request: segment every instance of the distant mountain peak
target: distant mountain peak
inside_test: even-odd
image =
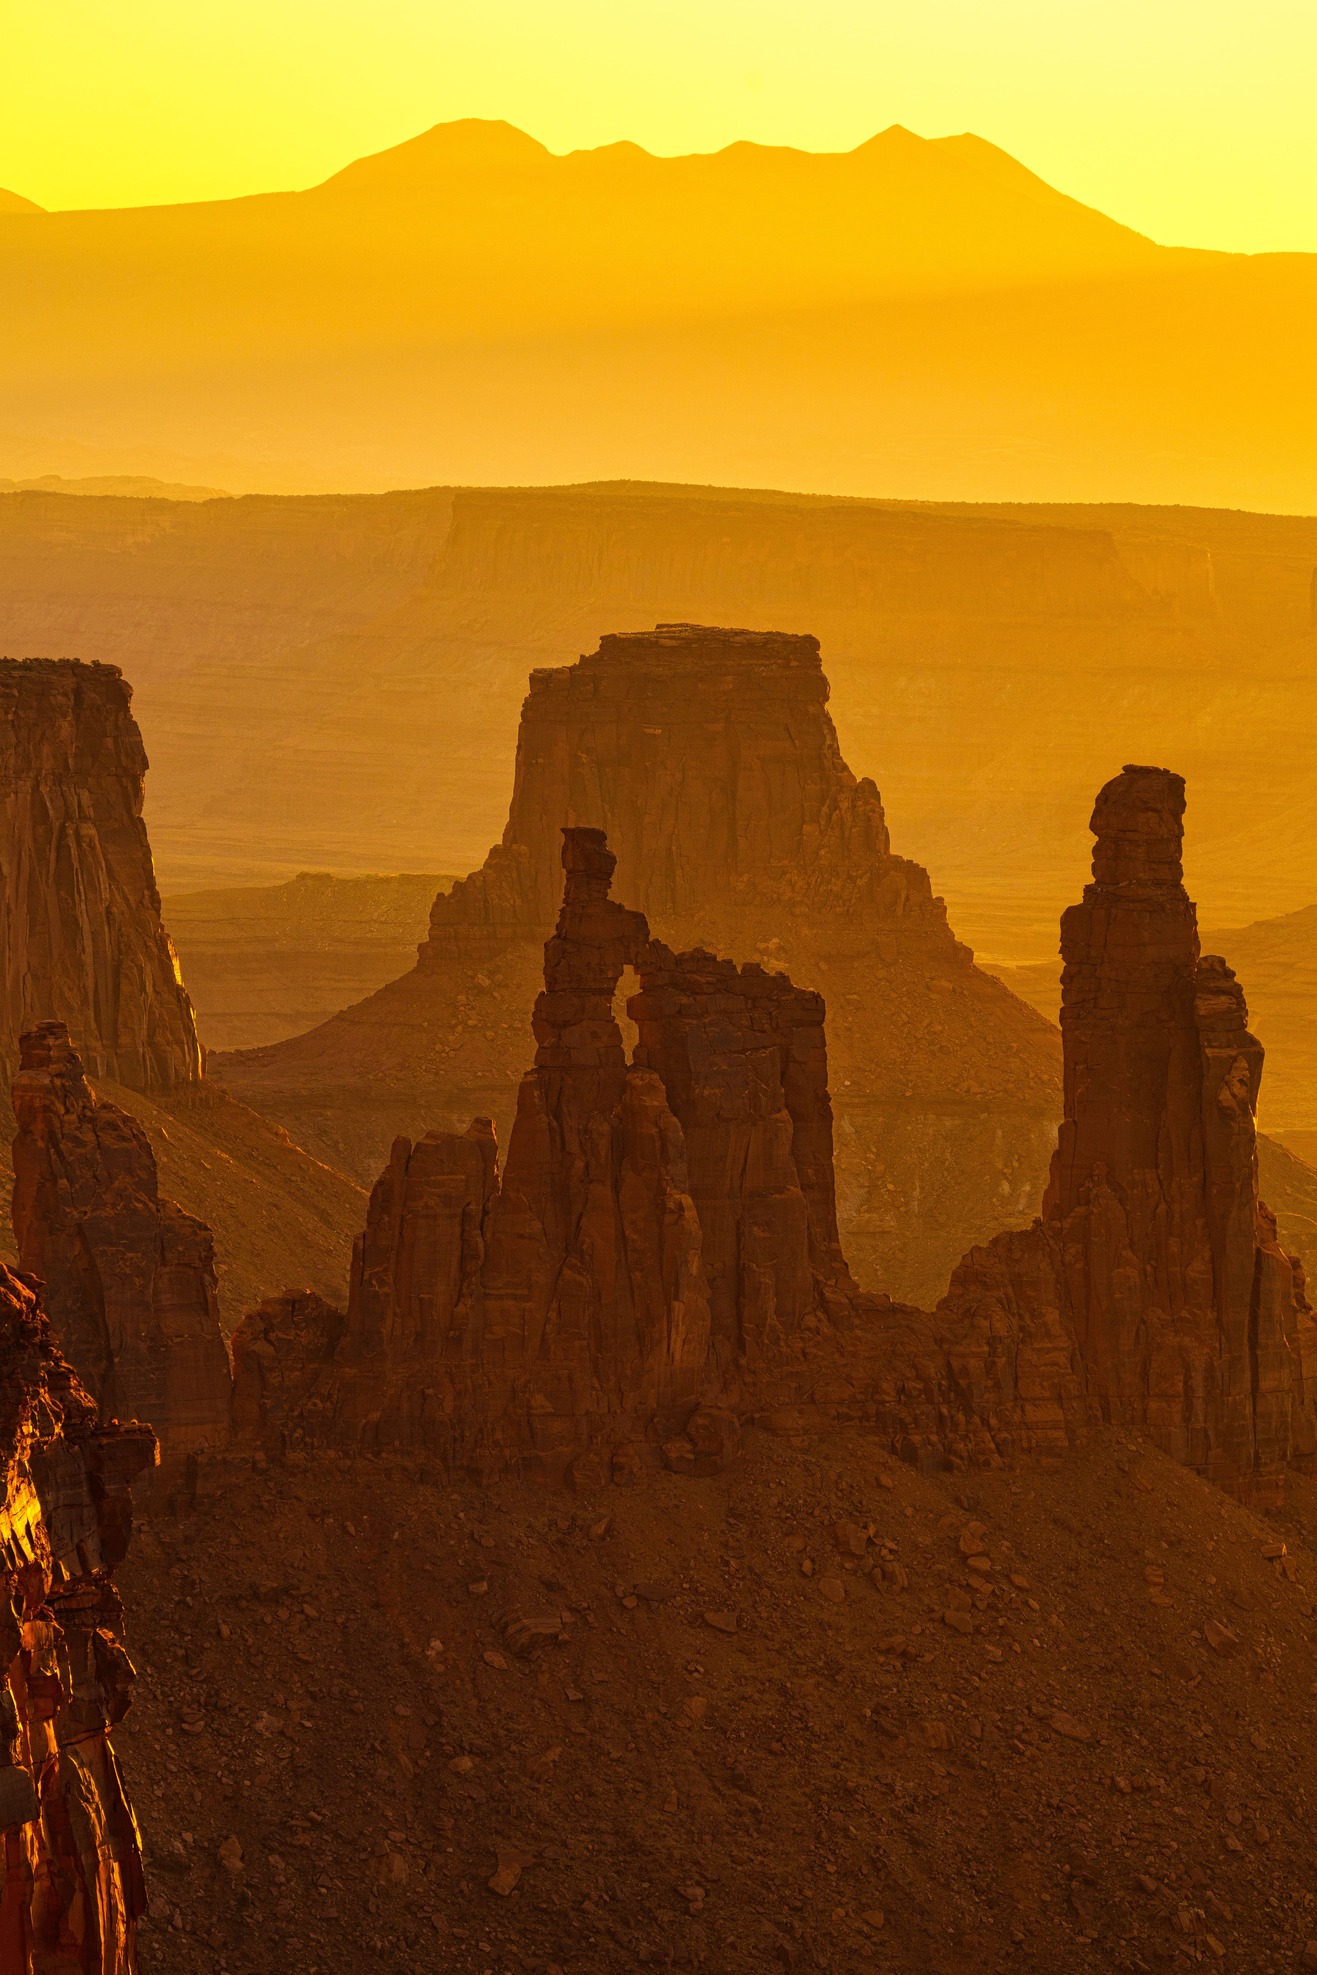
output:
[[[0,187],[0,217],[21,214],[36,214],[45,211],[38,204],[6,189]]]
[[[360,158],[313,189],[362,189],[394,180],[417,182],[433,174],[467,170],[487,171],[529,166],[548,160],[552,154],[535,139],[504,120],[470,118],[437,124],[419,135],[389,149]]]

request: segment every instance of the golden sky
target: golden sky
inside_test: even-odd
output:
[[[395,144],[437,122],[468,116],[507,118],[558,152],[629,138],[658,153],[712,150],[740,138],[817,150],[848,149],[894,121],[930,137],[971,129],[1006,149],[1058,187],[1165,242],[1249,250],[1317,248],[1317,0],[904,0],[414,0],[58,0],[0,0],[3,95],[0,119],[0,184],[50,207],[141,204],[222,197],[313,184],[355,157]]]

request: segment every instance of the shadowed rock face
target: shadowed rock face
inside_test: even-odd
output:
[[[159,1436],[165,1462],[173,1470],[191,1454],[223,1445],[229,1433],[230,1372],[218,1316],[213,1243],[208,1226],[159,1195],[155,1158],[145,1132],[133,1117],[93,1095],[62,1023],[47,1023],[21,1038],[21,1069],[12,1089],[15,1114],[13,1224],[21,1265],[44,1283],[45,1305],[56,1335],[106,1417],[150,1418]]]
[[[164,928],[142,812],[146,756],[130,707],[130,690],[115,667],[61,660],[1,661],[0,682],[0,1063],[12,1078],[21,1034],[41,1021],[63,1020],[91,1071],[134,1089],[153,1092],[199,1079],[202,1061],[193,1014]]]
[[[303,1037],[221,1059],[224,1082],[329,1161],[364,1178],[377,1173],[391,1139],[487,1113],[506,1140],[525,1056],[524,1019],[559,905],[559,828],[603,828],[618,858],[618,892],[643,909],[655,934],[678,951],[700,947],[783,971],[828,997],[841,1226],[860,1279],[905,1298],[933,1300],[968,1243],[1037,1210],[1060,1105],[1056,1032],[971,962],[922,868],[892,853],[882,802],[872,781],[855,777],[841,756],[814,637],[672,625],[603,639],[597,652],[570,667],[533,672],[522,715],[513,795],[505,834],[479,870],[436,899],[416,971]]]
[[[1089,1417],[1139,1425],[1171,1454],[1236,1492],[1264,1500],[1278,1496],[1285,1464],[1316,1452],[1317,1338],[1300,1267],[1279,1249],[1273,1216],[1258,1201],[1255,1113],[1264,1052],[1248,1031],[1243,993],[1224,960],[1199,955],[1196,914],[1182,883],[1183,780],[1164,770],[1130,766],[1100,792],[1094,811],[1093,883],[1062,918],[1065,1112],[1041,1222],[1028,1235],[1000,1237],[962,1263],[938,1317],[983,1320],[1009,1310],[1062,1347],[1068,1337]]]
[[[0,1839],[6,1850],[6,1874],[0,1882],[0,1965],[7,1975],[137,1975],[137,1925],[146,1903],[137,1829],[110,1737],[129,1706],[134,1671],[123,1645],[123,1612],[111,1576],[127,1551],[132,1517],[130,1483],[156,1459],[150,1427],[103,1424],[87,1391],[53,1342],[49,1323],[32,1282],[0,1264],[0,1758]]]

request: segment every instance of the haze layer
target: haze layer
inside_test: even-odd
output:
[[[850,153],[820,155],[740,144],[712,156],[659,159],[627,143],[558,158],[504,123],[454,123],[352,166],[313,190],[195,206],[56,214],[0,208],[0,267],[10,301],[1,335],[0,432],[96,448],[105,471],[139,466],[143,448],[169,451],[231,486],[374,488],[416,481],[523,481],[623,474],[914,495],[1178,500],[1302,510],[1317,501],[1317,405],[1306,341],[1317,293],[1317,256],[1234,256],[1160,247],[1053,190],[999,150],[973,136],[924,141],[896,126]]]

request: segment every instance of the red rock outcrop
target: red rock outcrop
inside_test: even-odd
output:
[[[64,1024],[50,1021],[21,1037],[21,1068],[12,1089],[15,1114],[13,1224],[21,1265],[44,1283],[45,1308],[59,1341],[106,1417],[152,1419],[169,1469],[228,1440],[230,1406],[230,1365],[218,1318],[211,1230],[159,1193],[155,1158],[145,1131],[132,1116],[94,1096]]]
[[[618,887],[675,951],[704,946],[743,962],[759,961],[822,990],[829,998],[841,1226],[862,1279],[906,1297],[934,1299],[969,1243],[1037,1209],[1060,1106],[1056,1032],[971,962],[922,868],[892,853],[881,799],[872,781],[853,775],[841,755],[815,638],[675,625],[602,640],[598,651],[568,668],[534,671],[522,715],[508,828],[481,868],[436,900],[416,971],[303,1037],[223,1058],[219,1073],[236,1092],[342,1169],[373,1176],[393,1138],[487,1113],[506,1140],[523,1061],[524,1014],[558,910],[560,826],[604,828],[618,856]]]
[[[0,1459],[4,1466],[0,1514],[0,1834],[6,1870],[0,1880],[0,1966],[6,1975],[137,1975],[137,1925],[146,1905],[138,1832],[110,1735],[128,1708],[134,1671],[124,1646],[122,1607],[111,1576],[128,1548],[132,1513],[130,1483],[156,1459],[150,1427],[103,1424],[89,1395],[57,1347],[32,1281],[0,1265]]]
[[[564,830],[565,895],[535,1010],[536,1066],[523,1080],[502,1183],[490,1121],[395,1146],[356,1251],[344,1338],[299,1411],[297,1434],[433,1456],[446,1468],[627,1476],[660,1451],[675,1469],[706,1472],[728,1458],[746,1418],[788,1433],[825,1421],[868,1420],[903,1458],[932,1468],[1055,1456],[1103,1422],[1139,1427],[1174,1457],[1245,1497],[1277,1500],[1286,1466],[1317,1454],[1317,1332],[1298,1265],[1284,1255],[1257,1192],[1254,1114],[1262,1055],[1225,962],[1199,958],[1194,911],[1180,880],[1182,781],[1159,770],[1129,769],[1099,795],[1093,883],[1063,920],[1066,1107],[1043,1217],[969,1252],[933,1316],[856,1289],[838,1237],[823,1000],[783,976],[652,940],[645,917],[609,899],[613,859],[599,830]],[[637,1038],[629,1064],[614,1009],[626,969],[638,987],[626,1004]],[[271,1390],[295,1386],[308,1359],[300,1345]],[[257,1404],[246,1431],[270,1442],[277,1418]]]
[[[91,1072],[141,1091],[157,1091],[199,1079],[203,1063],[193,1013],[165,930],[142,811],[146,759],[125,680],[114,666],[34,659],[0,662],[0,1016],[0,1068],[12,1079],[21,1033],[49,1019],[64,1021]]]
[[[312,1437],[432,1454],[450,1468],[518,1467],[546,1477],[632,1471],[662,1453],[673,1467],[701,1471],[720,1465],[737,1443],[740,1415],[783,1398],[774,1378],[835,1342],[876,1299],[862,1297],[847,1273],[837,1234],[821,999],[777,975],[651,941],[645,917],[609,899],[614,861],[601,832],[576,827],[563,832],[564,897],[534,1012],[536,1064],[523,1080],[502,1179],[491,1123],[481,1117],[463,1134],[435,1132],[415,1144],[400,1138],[372,1195],[367,1227],[355,1250],[347,1323],[333,1362],[302,1406],[299,1428]],[[639,1038],[629,1064],[613,1003],[626,968],[639,987],[627,1005]],[[269,1442],[275,1416],[258,1402],[243,1430]],[[258,1315],[234,1339],[239,1367],[265,1323]]]
[[[1279,1496],[1285,1465],[1317,1454],[1317,1334],[1300,1267],[1278,1247],[1274,1219],[1258,1200],[1255,1113],[1264,1051],[1248,1030],[1243,993],[1223,959],[1200,956],[1195,911],[1182,883],[1183,780],[1158,768],[1128,767],[1100,792],[1093,814],[1093,881],[1061,921],[1065,1111],[1042,1218],[1028,1233],[1001,1237],[965,1258],[937,1315],[976,1405],[986,1405],[1027,1448],[1076,1437],[1090,1419],[1137,1425],[1173,1456],[1235,1492],[1263,1501]],[[1039,1389],[1039,1364],[1053,1374]]]

